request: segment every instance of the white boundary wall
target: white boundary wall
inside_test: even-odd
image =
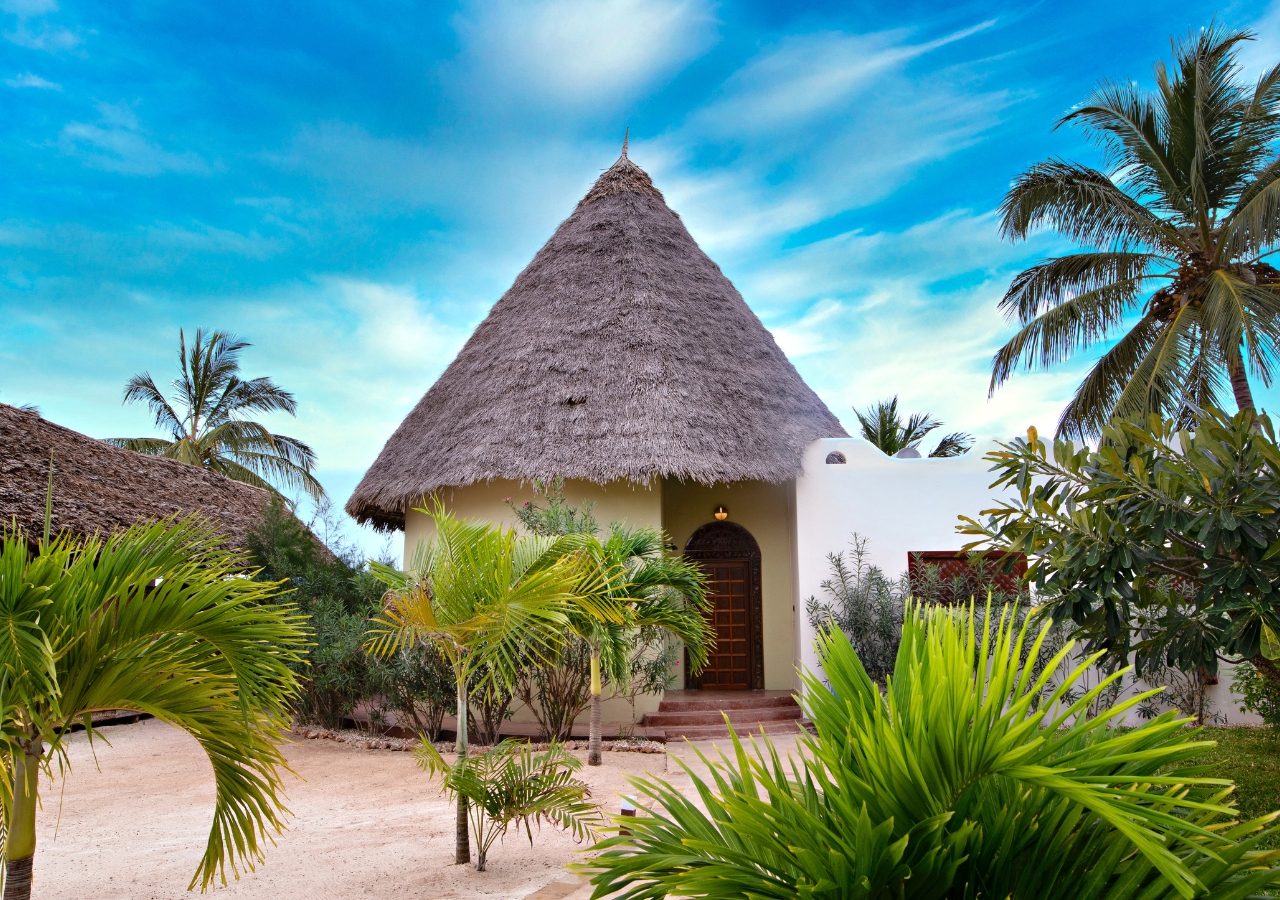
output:
[[[868,561],[893,579],[906,570],[909,553],[933,550],[958,550],[970,539],[956,532],[959,514],[977,517],[981,510],[994,506],[1002,498],[988,487],[994,479],[984,455],[998,446],[992,441],[981,444],[959,459],[891,458],[863,439],[842,438],[817,440],[806,449],[796,486],[796,658],[803,670],[817,671],[814,632],[804,611],[808,597],[822,597],[821,583],[829,576],[828,554],[845,550],[854,531],[868,540]],[[1231,666],[1221,667],[1218,684],[1209,688],[1210,704],[1230,724],[1258,724],[1259,718],[1238,708],[1230,690]],[[826,457],[836,451],[847,460],[842,464],[827,464]]]
[[[822,597],[821,584],[829,576],[828,554],[845,550],[854,531],[868,540],[868,561],[893,579],[906,570],[909,553],[930,550],[958,550],[969,540],[955,531],[959,514],[974,516],[993,505],[993,492],[987,487],[993,479],[983,455],[997,446],[994,441],[976,447],[964,456],[950,459],[910,459],[889,457],[863,439],[841,438],[817,440],[807,448],[802,461],[802,473],[796,482],[797,648],[797,658],[804,669],[817,670],[817,658],[813,647],[814,633],[803,608],[809,596]],[[826,458],[832,452],[843,453],[846,463],[828,465]]]

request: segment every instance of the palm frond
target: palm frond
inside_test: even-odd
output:
[[[1137,200],[1125,193],[1103,172],[1061,161],[1049,161],[1034,165],[1016,180],[1001,204],[1002,232],[1008,239],[1023,240],[1038,228],[1052,228],[1087,246],[1122,252],[1141,247],[1155,248],[1168,255],[1181,255],[1187,244],[1176,228],[1160,219]]]
[[[145,372],[131,377],[126,384],[123,400],[124,404],[144,402],[152,413],[157,427],[173,436],[176,440],[186,433],[182,418],[173,408],[167,399],[155,384],[151,375]]]
[[[1106,684],[1085,689],[1080,682],[1094,658],[1073,662],[1071,645],[1043,660],[1049,622],[1034,627],[1011,609],[908,609],[896,666],[883,695],[844,634],[834,629],[818,639],[825,678],[806,674],[802,704],[817,733],[800,737],[800,752],[785,763],[766,735],[753,739],[750,748],[732,734],[731,750],[713,759],[699,752],[701,769],[679,761],[691,792],[652,778],[635,782],[646,802],[625,836],[607,838],[579,868],[590,875],[597,897],[639,898],[748,896],[766,898],[825,895],[856,884],[858,896],[948,897],[961,895],[1086,900],[1116,897],[1245,896],[1280,882],[1280,850],[1259,852],[1258,843],[1275,836],[1274,815],[1238,825],[1227,785],[1195,769],[1195,757],[1208,747],[1170,713],[1133,729],[1107,729],[1139,700],[1128,699],[1090,719],[1086,713]]]
[[[39,629],[51,653],[45,662],[28,656],[9,683],[23,692],[23,705],[34,711],[47,756],[69,765],[62,743],[71,726],[104,709],[126,709],[149,713],[191,734],[208,756],[215,780],[214,819],[205,852],[192,883],[206,887],[258,862],[273,834],[284,826],[280,773],[288,768],[277,746],[290,720],[290,704],[298,689],[294,670],[304,659],[305,625],[293,606],[275,603],[279,585],[241,577],[245,562],[238,554],[222,549],[213,533],[195,520],[138,525],[109,537],[70,545],[60,538],[23,563],[20,601],[40,605]],[[13,566],[21,540],[6,534],[0,556],[0,567]],[[16,584],[0,577],[0,606],[7,600],[5,587]]]
[[[1024,324],[1020,329],[993,357],[989,396],[1018,369],[1048,368],[1068,359],[1081,349],[1108,337],[1122,323],[1136,296],[1137,286],[1132,283],[1117,283],[1076,295],[1046,310]]]

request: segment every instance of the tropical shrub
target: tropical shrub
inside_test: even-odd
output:
[[[483,753],[461,757],[450,766],[430,742],[422,742],[417,753],[418,764],[430,774],[443,776],[445,789],[467,800],[471,827],[477,847],[476,870],[485,872],[488,850],[514,825],[523,825],[532,847],[534,827],[546,822],[568,831],[579,841],[590,839],[603,823],[598,807],[589,800],[590,792],[588,784],[572,776],[583,764],[556,742],[543,751],[535,751],[525,742],[505,740]]]
[[[550,665],[530,665],[520,674],[515,687],[516,697],[531,711],[539,725],[542,737],[547,740],[568,740],[576,718],[589,708],[591,701],[590,646],[585,641],[575,636],[569,639],[556,660]]]
[[[964,602],[991,598],[997,605],[1016,601],[1024,613],[1030,610],[1025,597],[1010,594],[1001,587],[997,571],[987,562],[977,558],[958,575],[943,578],[937,566],[922,564],[914,574],[902,573],[894,580],[869,562],[868,539],[856,532],[851,535],[848,550],[828,554],[830,576],[820,584],[826,598],[809,597],[806,602],[806,613],[811,626],[820,630],[834,625],[843,632],[855,648],[864,667],[875,681],[882,683],[892,669],[897,655],[905,606],[910,597],[923,604],[962,597]]]
[[[818,639],[827,682],[806,674],[802,703],[816,731],[798,738],[798,752],[785,763],[765,735],[748,748],[734,735],[731,754],[703,760],[709,775],[683,763],[692,797],[660,780],[638,781],[642,814],[626,822],[631,834],[604,839],[582,869],[590,874],[596,897],[796,897],[1026,898],[1247,897],[1280,886],[1280,850],[1258,851],[1259,843],[1276,837],[1275,815],[1239,822],[1228,782],[1203,776],[1196,759],[1211,745],[1171,712],[1131,729],[1111,728],[1142,696],[1126,700],[1090,719],[1084,712],[1105,681],[1068,703],[1066,692],[1099,655],[1075,663],[1068,643],[1033,674],[1051,625],[1019,621],[1013,609],[981,617],[975,609],[910,606],[895,666],[883,691],[867,673],[848,637],[834,628]],[[1040,693],[1056,674],[1061,682],[1045,703]]]
[[[207,844],[190,886],[206,887],[262,860],[265,843],[284,827],[280,775],[287,767],[278,747],[288,726],[306,639],[304,621],[292,604],[280,603],[279,584],[242,577],[248,563],[241,554],[221,548],[217,536],[192,520],[139,525],[106,538],[34,540],[18,529],[0,534],[0,794],[5,843],[5,898],[30,897],[41,781],[71,766],[65,740],[74,725],[83,725],[93,741],[92,713],[113,708],[147,713],[190,734],[209,758],[215,787],[213,816]],[[145,789],[145,773],[140,771],[138,789]]]
[[[359,703],[389,688],[384,675],[375,685],[373,664],[364,647],[369,618],[379,609],[383,587],[365,568],[364,561],[353,547],[340,545],[330,550],[277,498],[268,506],[260,524],[250,532],[245,543],[254,563],[260,568],[254,578],[269,582],[283,581],[292,592],[289,597],[307,618],[312,640],[297,668],[301,688],[294,704],[297,719],[333,728],[340,727]]]
[[[865,669],[874,680],[882,683],[893,667],[900,641],[904,609],[910,590],[905,574],[893,581],[868,561],[868,538],[854,532],[851,536],[848,550],[829,554],[830,577],[820,584],[826,597],[822,602],[811,596],[806,600],[806,612],[810,623],[815,629],[838,628],[850,641]]]
[[[1238,665],[1233,673],[1232,692],[1241,698],[1241,705],[1246,709],[1260,716],[1267,725],[1280,729],[1280,684],[1263,676],[1248,661]]]
[[[619,614],[601,600],[589,580],[596,569],[570,550],[570,538],[518,537],[513,530],[460,520],[437,504],[433,510],[420,510],[432,518],[435,537],[418,545],[404,572],[376,562],[371,569],[388,587],[382,610],[373,618],[368,646],[373,655],[390,657],[407,648],[432,647],[447,659],[454,678],[458,724],[455,744],[459,757],[468,756],[469,707],[474,695],[487,702],[510,692],[520,666],[556,657],[568,632],[570,617],[580,611],[617,619]],[[470,861],[467,794],[458,791],[455,828],[455,863]]]
[[[667,639],[680,640],[687,649],[692,673],[703,667],[715,635],[706,621],[707,601],[704,575],[697,566],[667,552],[665,535],[659,530],[612,523],[605,538],[599,538],[590,506],[579,509],[564,500],[562,479],[556,479],[549,485],[539,482],[536,486],[546,505],[529,502],[513,509],[522,524],[534,534],[578,537],[573,547],[593,563],[584,597],[596,591],[596,599],[622,612],[622,621],[607,621],[581,610],[569,618],[574,637],[548,665],[532,667],[521,681],[522,695],[549,736],[567,739],[575,717],[582,712],[584,677],[590,714],[588,765],[601,765],[603,687],[608,682],[616,695],[628,696],[634,710],[636,688],[665,689],[667,678],[658,679],[654,663],[675,657]],[[584,650],[587,664],[585,673],[581,665]]]
[[[373,657],[370,661],[367,686],[372,700],[376,700],[379,713],[393,712],[400,724],[433,741],[439,739],[444,717],[456,711],[456,695],[452,672],[445,657],[435,647],[406,647],[386,658]],[[359,637],[363,642],[368,621],[362,623]]]
[[[979,538],[972,545],[1028,555],[1028,579],[1056,619],[1074,622],[1090,647],[1106,650],[1113,664],[1123,664],[1132,652],[1140,675],[1158,661],[1186,672],[1217,672],[1220,657],[1248,660],[1269,679],[1280,680],[1280,546],[1280,453],[1270,421],[1245,410],[1233,416],[1207,409],[1194,432],[1182,430],[1170,419],[1114,420],[1104,431],[1102,445],[1096,449],[1059,439],[1050,447],[1033,431],[989,454],[997,489],[1009,489],[1011,496],[977,518],[962,517],[961,531]]]

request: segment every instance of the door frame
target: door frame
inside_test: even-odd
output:
[[[737,523],[726,521],[712,521],[701,526],[692,533],[684,548],[684,557],[691,560],[724,560],[743,561],[747,563],[748,579],[747,591],[748,597],[748,690],[762,690],[764,686],[763,669],[763,614],[761,566],[761,553],[758,543],[748,530]],[[691,676],[687,651],[685,657],[685,688],[698,689],[697,679]]]

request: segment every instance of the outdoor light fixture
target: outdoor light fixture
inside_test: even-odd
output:
[[[723,521],[727,519],[729,514],[727,507],[721,505],[717,505],[714,511],[714,518],[718,521]]]

